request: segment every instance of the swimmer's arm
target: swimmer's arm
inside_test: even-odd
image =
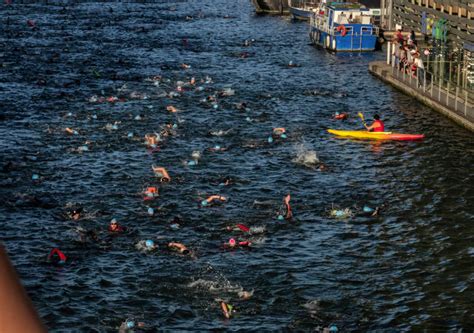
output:
[[[210,203],[211,202],[214,200],[227,201],[227,198],[223,196],[217,195],[212,195],[205,200]]]

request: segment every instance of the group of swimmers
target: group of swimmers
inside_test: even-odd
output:
[[[183,256],[187,256],[191,258],[196,258],[196,253],[185,244],[174,240],[160,244],[154,239],[142,239],[135,243],[135,249],[144,253],[152,253],[160,249],[165,249]],[[222,249],[229,250],[252,247],[253,243],[251,235],[263,231],[257,228],[239,223],[227,226],[226,230],[230,232],[238,232],[241,237],[233,236],[222,244]],[[165,124],[159,131],[146,133],[143,138],[145,147],[152,152],[159,152],[166,139],[174,136],[179,128],[178,121],[174,123]],[[165,166],[152,165],[151,169],[157,180],[158,185],[148,185],[141,192],[141,197],[145,204],[159,198],[161,184],[172,182],[172,178]],[[275,216],[278,221],[292,221],[294,217],[291,202],[291,196],[288,192],[282,199],[281,207],[276,212]],[[199,207],[204,209],[214,206],[229,203],[229,197],[218,194],[212,194],[199,198]],[[58,248],[53,248],[48,255],[48,261],[57,265],[65,265],[68,261],[68,257]],[[268,143],[272,143],[276,141],[283,141],[288,138],[288,131],[283,127],[274,127],[267,139]],[[107,227],[107,232],[113,235],[128,233],[129,228],[120,224],[116,218],[112,218]],[[219,305],[223,316],[228,319],[232,317],[236,309],[227,301],[220,301]],[[178,96],[191,87],[195,87],[197,80],[193,77],[186,82],[175,87],[178,95],[173,94],[174,98]],[[81,206],[70,210],[67,214],[68,218],[74,221],[79,221],[85,212]],[[143,323],[139,324],[128,320],[119,327],[124,333],[133,328],[141,327]],[[371,126],[367,126],[367,130],[383,131],[383,123],[375,116],[376,122]],[[192,153],[192,160],[187,162],[188,166],[196,165],[201,158],[201,153],[197,151]],[[175,105],[169,105],[164,108],[170,114],[178,118],[180,111]],[[84,239],[98,240],[97,233],[89,231],[81,234]],[[219,184],[226,186],[233,184],[234,180],[227,175]],[[171,229],[178,229],[181,221],[176,216],[171,223]],[[227,150],[227,148],[216,145],[207,150],[214,152],[219,152]],[[235,94],[232,90],[225,90],[215,94],[223,97]],[[79,135],[80,131],[67,127],[64,131],[70,135]],[[206,103],[216,103],[216,96],[210,95],[205,99]],[[253,294],[249,292],[244,292],[241,299],[249,299]],[[149,80],[154,83],[162,81],[161,77],[156,76]],[[237,108],[247,108],[246,102],[241,102]],[[153,215],[154,209],[148,206],[148,214]],[[181,68],[185,70],[189,69],[190,65],[182,64]],[[200,82],[213,82],[207,77]],[[337,218],[341,215],[337,210],[333,213]],[[103,100],[93,98],[92,102]],[[112,100],[104,99],[104,101],[114,102]],[[373,212],[375,216],[379,210]]]

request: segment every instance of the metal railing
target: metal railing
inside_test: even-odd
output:
[[[461,85],[459,85],[452,81],[450,76],[443,76],[437,75],[429,70],[429,66],[424,69],[416,68],[415,72],[411,69],[411,64],[405,64],[395,61],[397,60],[391,52],[390,42],[387,51],[387,64],[391,65],[392,78],[393,77],[409,86],[414,90],[439,103],[458,114],[463,116],[471,121],[474,121],[474,95],[472,89],[466,89]]]

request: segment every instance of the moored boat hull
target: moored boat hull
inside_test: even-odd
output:
[[[294,19],[299,20],[309,21],[313,11],[300,8],[290,6],[289,9],[290,12]]]
[[[341,36],[343,35],[331,35],[324,31],[319,30],[316,28],[312,27],[310,33],[310,38],[313,44],[315,44],[332,51],[343,52],[365,52],[374,51],[376,47],[377,39],[377,35],[361,35],[357,36],[349,35]]]

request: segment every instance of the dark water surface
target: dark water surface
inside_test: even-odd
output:
[[[369,61],[383,58],[383,53],[334,55],[308,45],[307,25],[276,17],[256,17],[248,0],[203,0],[144,4],[88,3],[69,6],[21,5],[0,6],[0,122],[2,175],[1,180],[1,236],[41,316],[51,331],[113,331],[128,317],[143,320],[150,330],[316,331],[333,323],[342,331],[409,330],[474,330],[474,172],[474,141],[471,133],[372,77],[367,70]],[[326,128],[362,128],[355,112],[381,113],[388,129],[408,133],[425,133],[425,141],[376,143],[336,139],[327,133]],[[220,246],[232,236],[246,237],[223,229],[235,223],[266,227],[265,234],[253,236],[254,246],[248,250],[224,251]],[[79,243],[74,228],[96,229],[104,239],[109,221],[114,217],[134,231],[105,243]],[[133,247],[140,239],[153,238],[161,246],[172,240],[184,242],[196,253],[196,260],[161,250],[145,255]],[[379,217],[356,216],[341,221],[327,216],[333,204],[343,208],[386,205]],[[179,123],[176,135],[166,139],[159,152],[149,153],[141,138],[168,123]],[[145,186],[157,185],[151,164],[167,167],[173,182],[160,186],[160,198],[145,203],[139,194]],[[277,221],[275,213],[287,192],[292,194],[295,222]],[[45,265],[45,255],[57,245],[69,256],[70,263],[61,269]],[[295,156],[309,156],[314,150],[330,171],[323,173],[294,162]],[[165,95],[176,90],[177,81],[188,81],[194,76],[198,81],[210,75],[213,83],[197,83],[204,91],[188,87],[177,97],[170,98]],[[200,200],[215,192],[229,197],[231,201],[220,207],[198,208]],[[76,222],[62,217],[69,203],[83,206],[88,214]],[[273,127],[286,126],[289,139],[269,145],[265,143]],[[232,320],[223,320],[217,299],[225,299],[238,310]],[[217,97],[218,109],[200,100],[226,88],[235,89],[235,96]],[[96,103],[87,101],[92,95],[124,97],[126,102]],[[342,124],[330,119],[335,110],[349,112],[354,116]],[[184,166],[194,150],[202,151],[198,166]],[[237,290],[255,291],[250,301],[238,300]],[[179,214],[184,222],[179,230],[170,229],[170,221]],[[230,186],[218,186],[222,176],[231,176],[237,182]],[[208,136],[208,131],[234,129],[225,137]],[[159,86],[145,80],[155,75],[164,77]],[[179,108],[178,118],[164,109],[169,104]],[[230,149],[217,153],[206,150],[216,144]],[[88,140],[92,142],[85,153],[74,151]],[[69,136],[63,131],[67,126],[79,131],[79,135]],[[235,104],[246,101],[249,111],[238,110]],[[146,216],[148,206],[158,210],[154,217]],[[287,69],[290,59],[302,66]],[[251,46],[243,47],[244,39],[255,39]],[[37,29],[27,26],[28,18],[35,21]],[[105,129],[118,120],[118,130]],[[32,174],[40,174],[40,182],[31,181]],[[266,205],[254,205],[254,201],[271,201]],[[192,66],[181,70],[182,62]],[[126,137],[132,131],[138,139]]]

